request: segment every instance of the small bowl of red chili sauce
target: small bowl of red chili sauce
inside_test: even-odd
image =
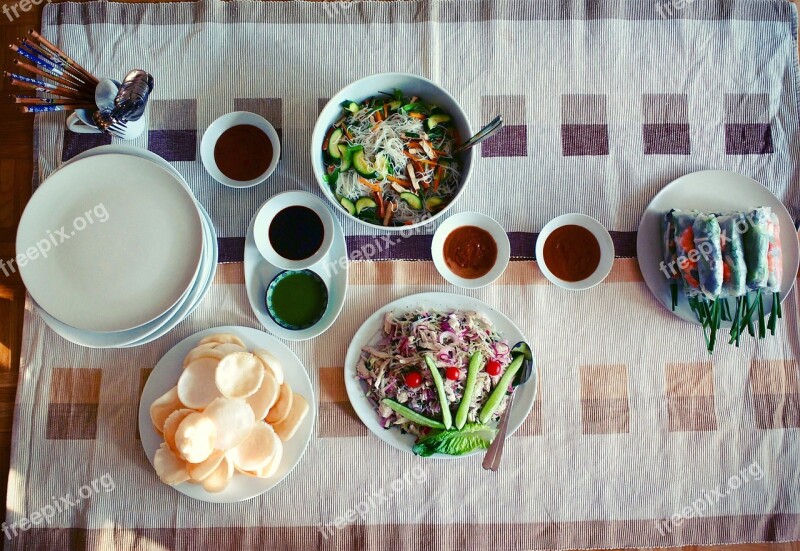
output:
[[[276,130],[266,119],[254,113],[237,111],[219,117],[204,132],[200,147],[201,160],[206,170],[215,180],[229,187],[240,188],[252,187],[264,181],[276,170],[280,155],[280,141]]]
[[[432,257],[437,270],[448,282],[459,287],[472,289],[486,286],[498,279],[507,266],[510,259],[510,243],[504,228],[493,219],[483,214],[474,212],[464,212],[450,217],[440,225],[434,235],[432,245]]]
[[[583,214],[572,213],[559,216],[547,223],[539,234],[536,244],[536,257],[540,268],[547,279],[558,286],[570,290],[583,290],[588,289],[602,282],[610,273],[614,260],[614,244],[608,231],[598,220]]]

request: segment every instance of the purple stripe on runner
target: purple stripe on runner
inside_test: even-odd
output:
[[[350,261],[369,260],[394,260],[423,261],[432,259],[430,248],[432,240],[432,235],[417,235],[406,237],[399,235],[371,236],[358,235],[346,237]],[[536,244],[538,233],[528,232],[508,232],[511,249],[511,257],[516,260],[534,260]],[[630,232],[610,231],[615,248],[615,256],[620,258],[636,256],[636,232]],[[219,256],[222,258],[222,249]]]
[[[223,263],[242,262],[244,258],[244,251],[245,237],[218,237],[219,255],[218,262]]]
[[[431,250],[432,235],[415,235],[408,237],[391,234],[382,236],[372,236],[364,235],[346,236],[348,255],[351,261],[373,260],[378,261],[398,260],[413,261],[432,261]],[[534,260],[536,243],[538,233],[528,232],[508,232],[511,249],[511,257],[516,260]],[[218,238],[219,250],[219,263],[243,262],[245,237]],[[610,231],[615,248],[615,256],[619,258],[636,257],[636,232],[628,232]]]

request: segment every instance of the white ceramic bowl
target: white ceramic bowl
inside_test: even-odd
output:
[[[560,215],[547,223],[539,234],[536,245],[536,256],[538,264],[546,278],[559,287],[570,290],[584,290],[595,286],[603,281],[609,274],[613,265],[615,254],[613,241],[607,229],[597,220],[587,215],[576,213]],[[590,231],[598,241],[600,248],[600,260],[598,266],[590,277],[580,281],[571,282],[560,279],[551,272],[544,261],[543,249],[546,241],[553,231],[565,225],[578,225]]]
[[[232,188],[246,188],[254,186],[264,181],[275,171],[281,155],[280,142],[277,132],[267,120],[255,113],[241,111],[229,113],[218,118],[207,128],[202,137],[200,148],[201,161],[207,172],[217,181]],[[258,177],[248,181],[241,181],[232,179],[223,174],[218,167],[214,158],[214,150],[219,137],[227,130],[238,125],[251,125],[260,129],[269,137],[273,150],[273,158],[266,171]]]
[[[437,105],[452,116],[453,122],[461,138],[465,140],[472,136],[473,132],[463,108],[448,92],[433,82],[417,75],[397,73],[383,73],[369,76],[353,82],[336,93],[321,111],[314,128],[311,141],[311,162],[315,177],[326,198],[339,210],[363,225],[388,231],[404,231],[425,225],[441,217],[455,202],[463,192],[469,180],[475,155],[473,148],[461,154],[462,168],[462,177],[459,189],[447,206],[429,218],[416,224],[393,227],[376,226],[349,214],[338,202],[328,186],[322,179],[325,170],[322,147],[327,131],[342,115],[341,103],[346,100],[360,102],[367,98],[380,95],[380,91],[402,90],[406,95],[415,95],[426,101]]]
[[[332,214],[323,201],[313,194],[302,191],[287,191],[276,195],[262,205],[256,215],[253,228],[255,244],[261,255],[271,264],[284,270],[300,270],[307,269],[321,260],[330,250],[334,237],[334,226]],[[270,242],[269,237],[269,230],[271,222],[278,213],[291,206],[304,206],[314,211],[319,217],[323,225],[324,233],[322,244],[314,254],[306,259],[300,260],[293,260],[287,259],[277,253]]]
[[[464,212],[452,216],[442,223],[435,233],[432,242],[432,255],[434,263],[438,271],[448,282],[461,288],[474,289],[483,287],[492,283],[500,277],[508,265],[510,258],[510,244],[508,236],[503,227],[492,218],[478,212]],[[479,278],[471,279],[462,278],[451,271],[444,258],[443,251],[445,241],[452,231],[464,226],[474,226],[485,230],[490,233],[497,246],[497,259],[491,270],[485,275]]]

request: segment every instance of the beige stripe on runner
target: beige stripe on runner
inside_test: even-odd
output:
[[[418,286],[444,284],[447,282],[439,275],[432,261],[383,261],[373,262],[355,261],[349,263],[349,285],[407,285]],[[545,277],[535,261],[512,261],[495,285],[551,285]],[[617,258],[611,272],[603,283],[635,283],[643,281],[637,260],[629,258]],[[242,262],[219,264],[215,278],[215,284],[244,284],[244,267]]]

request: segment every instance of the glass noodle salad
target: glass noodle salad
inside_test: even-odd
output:
[[[384,93],[381,97],[368,98],[360,103],[343,101],[343,116],[328,130],[322,147],[326,171],[324,178],[337,200],[350,214],[370,223],[381,226],[401,226],[423,221],[448,204],[456,194],[460,183],[460,164],[453,154],[458,139],[450,115],[417,97],[407,97],[398,89],[391,95]]]
[[[380,425],[384,428],[399,427],[402,431],[418,436],[420,442],[428,435],[438,433],[468,434],[467,442],[453,443],[447,451],[440,448],[433,451],[457,455],[478,448],[487,448],[492,438],[476,438],[476,431],[494,432],[484,425],[497,419],[506,408],[511,372],[512,354],[508,343],[495,330],[489,319],[481,313],[464,311],[446,313],[418,310],[407,312],[389,312],[385,315],[380,339],[375,345],[363,347],[357,369],[357,378],[361,380],[368,398],[377,411]],[[442,385],[444,399],[440,399],[436,378]],[[452,426],[445,427],[445,418],[452,419]],[[448,405],[446,413],[441,406],[444,400]],[[495,397],[491,391],[501,388]],[[502,377],[507,371],[510,377]]]

